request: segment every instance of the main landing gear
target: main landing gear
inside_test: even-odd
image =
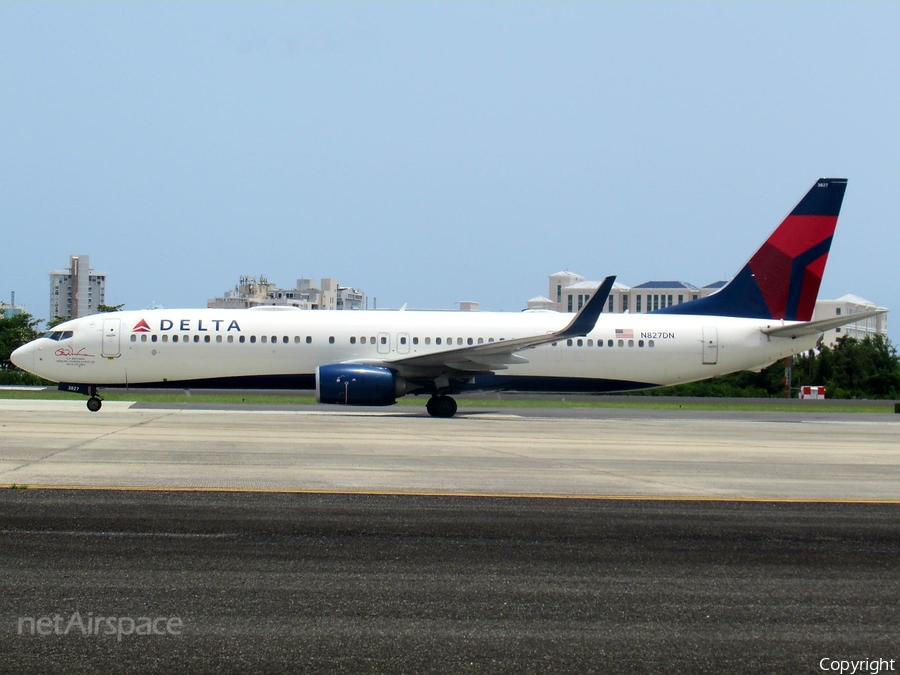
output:
[[[458,407],[456,402],[452,397],[444,395],[432,395],[426,405],[426,409],[430,416],[441,418],[452,418],[457,411]]]

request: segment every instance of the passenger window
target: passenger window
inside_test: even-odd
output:
[[[167,343],[168,341],[168,337],[167,335],[163,335],[162,337],[162,341],[163,343]]]
[[[478,343],[479,345],[484,343],[484,339],[480,337],[478,339]]]
[[[419,338],[417,337],[413,337],[412,341],[413,345],[418,345],[419,343]]]
[[[407,343],[407,338],[403,336],[400,339],[400,344],[402,345],[406,345]]]
[[[383,345],[387,344],[387,338],[385,337],[381,337],[380,339],[380,343]]]
[[[335,342],[335,338],[334,336],[330,336],[328,342],[329,340],[329,344],[334,344]]]
[[[242,336],[239,336],[239,343],[245,343],[245,339],[246,339],[244,335],[240,335]]]
[[[211,342],[211,338],[209,335],[205,335],[204,337],[204,341],[205,343],[209,343]]]
[[[256,336],[250,336],[250,342],[251,344],[255,344],[256,342]]]
[[[355,337],[350,337],[350,344],[356,344],[356,337],[354,336]]]
[[[158,336],[154,334],[154,335],[151,336],[151,342],[156,343],[158,340]]]
[[[216,338],[216,343],[222,343],[222,337],[221,335],[217,335]]]
[[[172,338],[172,342],[177,343],[178,341],[179,336],[177,335],[173,335]]]
[[[463,339],[460,337],[461,338],[457,338],[457,345],[462,345],[463,343]]]
[[[473,338],[469,337],[468,339],[467,337],[467,344],[469,345],[473,345]]]
[[[307,344],[311,344],[312,342],[312,337],[310,336],[306,336],[306,342]]]
[[[230,335],[228,335],[227,338],[227,342],[231,344],[234,340],[234,336]]]
[[[426,337],[424,341],[426,345],[430,345],[431,343],[431,339],[430,337]]]
[[[289,342],[289,337],[287,336],[283,336],[282,342],[284,343],[282,344],[288,344]]]
[[[609,339],[607,344],[609,348],[614,346],[614,341],[611,339]]]
[[[435,344],[437,345],[441,345],[442,343],[442,338],[438,337],[435,340]]]
[[[571,339],[567,339],[566,343],[569,347],[573,346],[573,340]]]
[[[618,343],[618,347],[623,347],[624,345],[624,340],[620,339],[619,338],[617,345]]]
[[[263,335],[265,336],[261,336],[261,343],[265,344],[267,341],[267,336]],[[251,341],[253,341],[252,338]]]
[[[200,340],[200,336],[198,335],[194,335],[193,340],[195,343],[199,343]]]
[[[137,340],[137,336],[133,334],[132,333],[130,340],[131,338],[131,342],[136,342]],[[50,339],[52,338],[47,338]]]

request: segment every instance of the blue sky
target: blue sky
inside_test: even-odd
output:
[[[459,300],[477,300],[484,310],[520,310],[532,296],[547,293],[547,274],[567,268],[595,280],[612,273],[631,286],[652,279],[678,279],[701,285],[733,275],[819,176],[851,179],[820,297],[836,297],[851,292],[888,307],[900,307],[896,213],[900,141],[900,6],[896,3],[587,3],[39,3],[0,3],[0,218],[3,234],[0,297],[9,302],[10,290],[38,318],[48,315],[48,271],[65,266],[71,253],[89,253],[94,266],[108,274],[107,301],[128,308],[197,306],[233,287],[240,275],[265,275],[283,287],[302,277],[335,277],[343,284],[361,287],[383,307],[453,308]]]

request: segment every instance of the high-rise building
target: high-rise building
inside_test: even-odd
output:
[[[50,320],[59,317],[68,319],[81,317],[96,313],[99,305],[105,303],[105,290],[106,274],[91,269],[88,255],[71,255],[69,269],[50,271],[50,307],[49,316]]]

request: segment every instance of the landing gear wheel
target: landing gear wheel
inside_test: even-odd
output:
[[[441,418],[452,418],[457,411],[458,407],[456,402],[452,397],[443,395],[439,396],[433,396],[427,401],[426,408],[430,416]]]
[[[87,407],[89,411],[94,412],[98,412],[101,408],[102,404],[102,400],[95,396],[93,396],[87,400]]]

